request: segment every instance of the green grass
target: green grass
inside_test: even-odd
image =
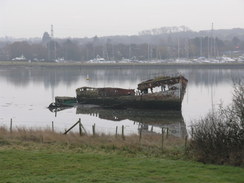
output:
[[[44,144],[45,148],[41,147],[28,147],[24,145],[22,146],[9,148],[9,145],[0,145],[0,183],[36,183],[34,182],[42,183],[63,182],[61,183],[90,182],[99,182],[110,183],[114,182],[119,183],[137,183],[158,183],[166,182],[174,183],[195,182],[199,183],[203,182],[214,183],[244,183],[244,169],[239,167],[208,165],[190,161],[180,160],[173,160],[161,158],[142,156],[144,155],[131,155],[128,153],[119,153],[115,151],[106,152],[101,150],[89,150],[80,148],[70,149],[69,148],[60,146],[54,150],[51,146]]]

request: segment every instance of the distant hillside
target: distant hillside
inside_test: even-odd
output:
[[[156,41],[160,38],[161,39],[165,39],[169,37],[169,36],[173,38],[175,37],[182,38],[186,38],[184,37],[191,38],[205,36],[211,36],[211,30],[192,31],[191,29],[185,26],[181,26],[177,27],[176,26],[174,27],[165,27],[157,28],[149,30],[144,30],[138,33],[138,35],[134,35],[130,36],[126,35],[108,36],[105,36],[99,37],[99,40],[103,42],[107,40],[112,40],[116,43],[121,43],[126,44],[133,43],[138,44],[147,42],[151,42],[150,38],[152,41]],[[236,37],[241,40],[244,40],[244,29],[242,28],[233,28],[231,29],[219,29],[213,30],[213,36],[218,38],[222,40],[231,40],[235,37]],[[40,42],[41,40],[41,36],[40,38],[34,37],[36,38],[22,38],[6,37],[2,37],[4,38],[0,38],[0,42],[14,42],[19,41],[36,42]],[[80,38],[57,38],[57,39],[61,40],[72,39],[70,40],[75,40],[82,43],[86,43],[95,38],[96,36],[95,34],[94,37],[86,38],[88,37]]]
[[[4,38],[0,39],[0,60],[11,60],[19,57],[22,55],[28,60],[41,60],[52,61],[62,57],[62,60],[87,61],[93,59],[99,56],[107,60],[121,60],[125,59],[142,60],[154,60],[184,58],[213,57],[217,57],[228,54],[232,57],[234,53],[240,55],[244,53],[244,29],[239,28],[212,30],[193,31],[183,25],[179,27],[164,27],[156,29],[142,31],[137,35],[127,36],[129,35],[107,36],[99,37],[95,36],[91,38],[53,38],[46,31],[41,38],[18,39],[10,38]]]
[[[236,37],[241,40],[244,40],[244,29],[240,28],[235,28],[231,29],[222,29],[214,30],[213,32],[214,36],[218,37],[219,39],[226,40],[232,40],[234,36],[235,37]],[[201,30],[203,31],[199,31],[200,36],[201,35],[205,35],[206,36],[210,34],[210,30]]]
[[[130,36],[126,35],[110,36],[99,37],[99,41],[98,43],[104,44],[107,42],[112,42],[115,44],[141,44],[145,43],[154,44],[160,44],[163,40],[165,41],[171,39],[185,39],[183,38],[192,39],[198,37],[212,37],[210,36],[216,37],[221,40],[226,41],[230,41],[235,37],[242,41],[244,41],[244,29],[240,28],[227,29],[223,29],[213,30],[213,34],[210,30],[193,31],[186,27],[182,26],[180,27],[164,27],[157,29],[147,30],[139,32],[138,35],[134,35]],[[97,37],[92,37],[94,38],[85,38],[80,39],[78,38],[73,40],[77,40],[80,44],[84,44],[92,40]]]

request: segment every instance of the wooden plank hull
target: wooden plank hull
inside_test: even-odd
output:
[[[126,89],[120,88],[111,88],[107,87],[103,88],[81,87],[76,89],[77,101],[82,104],[92,104],[99,105],[103,107],[114,108],[127,108],[150,109],[177,110],[181,111],[181,104],[185,93],[186,87],[188,80],[181,75],[176,77],[162,76],[154,79],[148,80],[138,84],[137,90]]]

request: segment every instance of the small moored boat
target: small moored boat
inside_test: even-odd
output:
[[[77,101],[75,97],[74,97],[59,96],[55,97],[55,102],[51,103],[48,108],[52,108],[67,107],[72,107],[77,104]]]

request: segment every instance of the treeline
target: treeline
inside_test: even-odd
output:
[[[204,31],[196,32],[192,31],[188,28],[182,26],[180,27],[165,27],[158,29],[154,29],[140,32],[139,35],[129,36],[114,36],[86,38],[78,38],[62,39],[52,38],[46,31],[40,41],[34,41],[26,40],[10,42],[4,41],[0,41],[0,60],[11,60],[22,55],[28,60],[45,61],[52,61],[61,58],[68,61],[87,61],[95,58],[99,56],[104,58],[106,60],[120,60],[124,59],[139,60],[151,60],[172,59],[179,58],[216,57],[225,55],[234,56],[233,54],[243,54],[244,50],[244,29],[217,30],[213,31]]]

